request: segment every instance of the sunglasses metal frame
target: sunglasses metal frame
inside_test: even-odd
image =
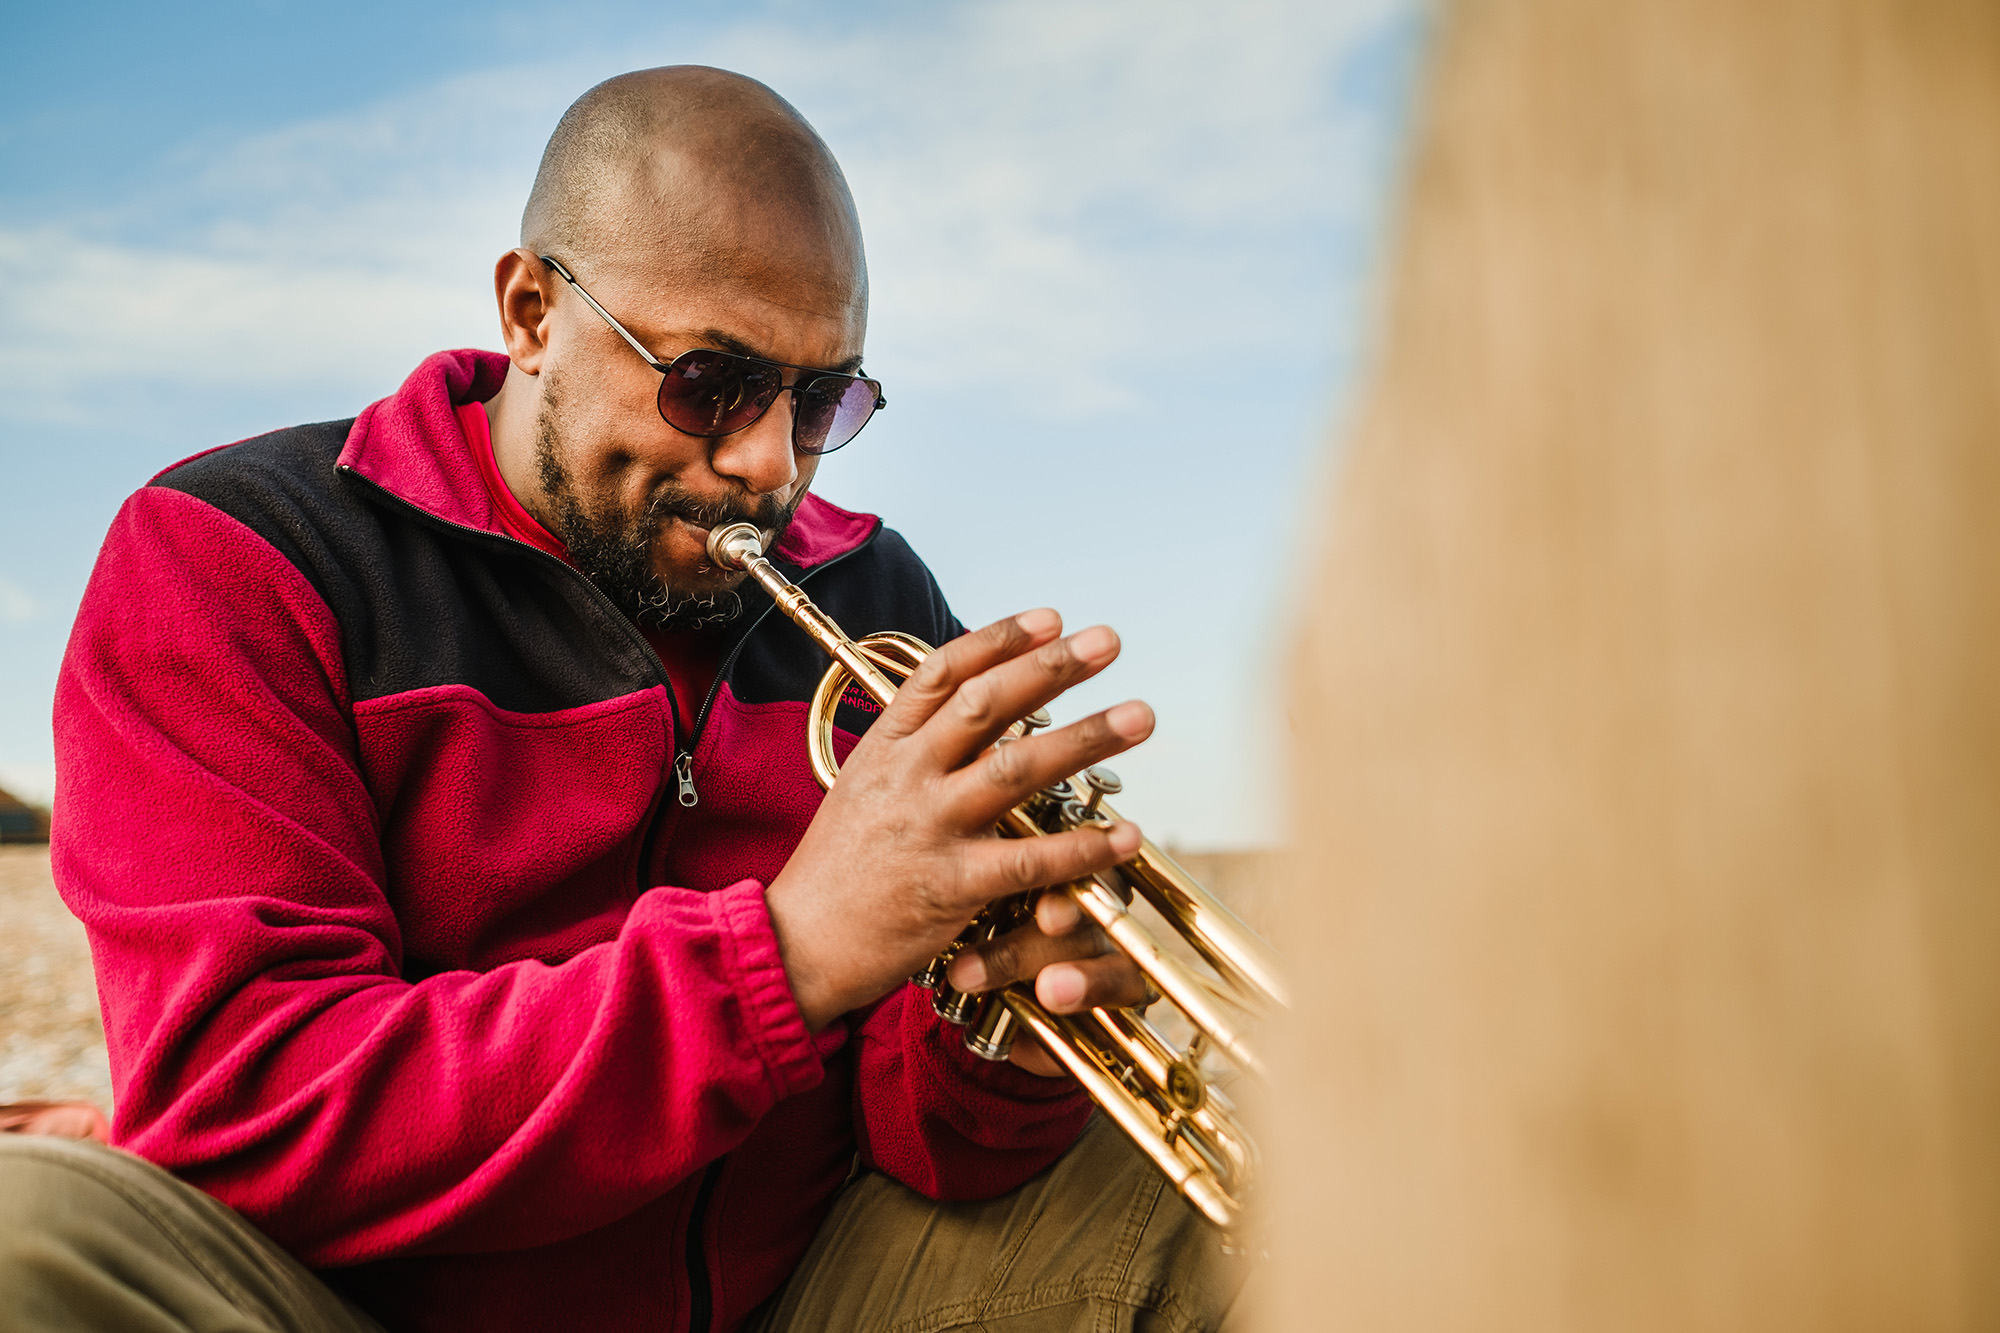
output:
[[[780,384],[777,391],[794,393],[793,446],[799,452],[816,455],[833,452],[852,440],[875,414],[888,406],[879,382],[862,376],[775,361],[714,348],[692,348],[667,361],[661,361],[589,293],[561,261],[547,254],[537,257],[570,286],[650,367],[665,377],[673,373],[674,364],[691,352],[707,352],[752,364],[800,372],[801,378],[796,384]],[[868,418],[839,444],[815,450],[801,448],[797,438],[799,419],[797,395],[810,383],[823,378],[870,386],[876,396]],[[669,419],[656,393],[655,402],[663,420],[673,429],[698,438],[720,438],[754,426],[778,399],[774,392],[772,400],[741,426],[719,432],[690,431]]]

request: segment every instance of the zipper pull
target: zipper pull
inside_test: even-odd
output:
[[[675,767],[678,789],[678,801],[684,807],[694,807],[699,803],[699,797],[692,776],[692,752],[681,753]]]

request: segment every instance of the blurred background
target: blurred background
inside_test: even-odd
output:
[[[2000,447],[2000,6],[1979,0],[1459,0],[1433,26],[1376,356],[1328,486],[1292,666],[1292,780],[1300,852],[1279,934],[1306,980],[1280,1100],[1282,1312],[1268,1327],[1388,1330],[1963,1330],[2000,1328]]]
[[[344,417],[391,391],[424,354],[448,346],[497,347],[490,268],[511,244],[542,145],[565,105],[602,77],[655,63],[713,63],[766,80],[813,121],[847,170],[866,229],[874,298],[867,361],[893,406],[822,470],[818,489],[838,503],[884,514],[929,559],[968,624],[1044,603],[1122,630],[1126,659],[1066,708],[1148,697],[1163,718],[1156,738],[1122,767],[1155,837],[1202,849],[1257,847],[1276,840],[1276,672],[1269,663],[1291,577],[1282,560],[1247,555],[1239,531],[1280,532],[1280,555],[1314,519],[1306,484],[1352,380],[1425,25],[1416,0],[1267,0],[1224,6],[1132,0],[697,4],[218,1],[192,5],[7,5],[7,71],[0,98],[0,365],[0,786],[45,803],[54,783],[47,718],[60,651],[98,544],[117,503],[161,467],[198,450],[291,423]]]

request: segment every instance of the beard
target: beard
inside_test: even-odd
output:
[[[536,465],[557,536],[564,543],[570,563],[594,583],[624,614],[642,627],[672,631],[713,628],[736,620],[743,608],[736,586],[744,576],[718,578],[706,588],[677,587],[658,572],[652,552],[658,533],[674,518],[710,530],[736,521],[750,522],[767,534],[766,548],[774,547],[807,493],[803,486],[788,505],[769,496],[706,500],[674,482],[660,483],[638,514],[625,514],[613,500],[587,506],[563,460],[563,431],[556,378],[547,370],[536,430]]]

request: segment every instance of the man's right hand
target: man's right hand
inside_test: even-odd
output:
[[[943,646],[912,674],[854,749],[793,856],[766,892],[786,972],[811,1030],[891,992],[939,952],[984,904],[1006,895],[1086,876],[1130,858],[1139,849],[1139,829],[1128,823],[1017,840],[995,837],[994,825],[1007,810],[1057,780],[1127,749],[1149,736],[1155,719],[1146,704],[1131,701],[1057,729],[996,746],[1006,727],[1112,663],[1120,649],[1115,633],[1099,625],[1062,639],[1058,613],[1044,608],[997,622]],[[1102,983],[1109,993],[1130,989],[1114,967]]]

